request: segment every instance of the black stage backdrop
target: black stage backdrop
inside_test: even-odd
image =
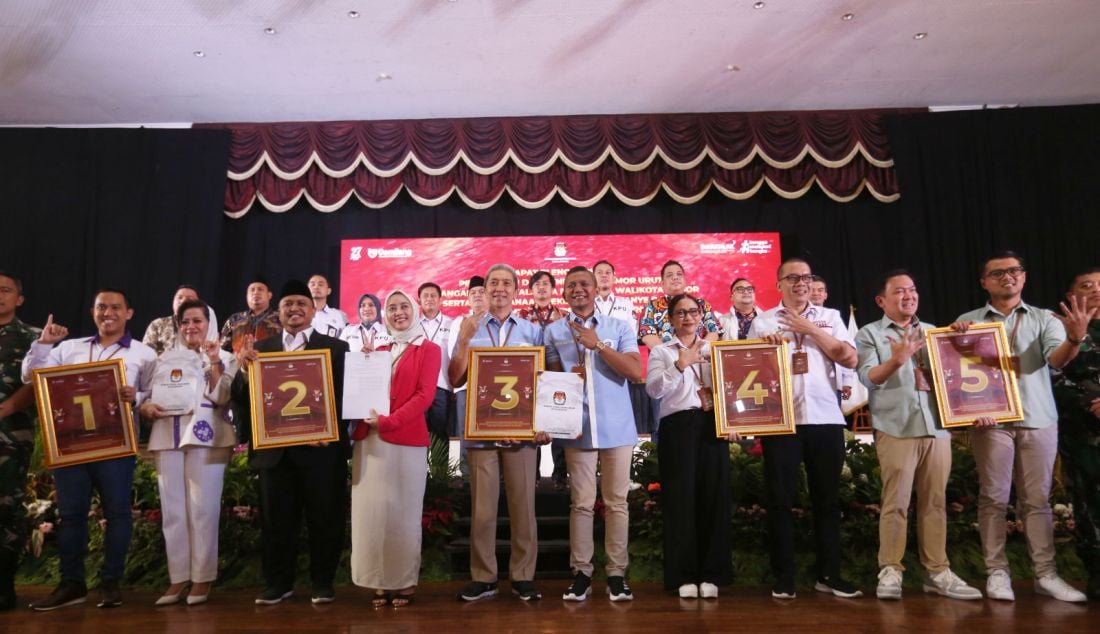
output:
[[[19,314],[28,323],[42,325],[50,312],[76,336],[94,333],[90,312],[95,289],[106,285],[126,290],[135,312],[131,330],[140,339],[149,320],[170,313],[173,290],[184,280],[206,289],[218,287],[218,256],[225,219],[221,212],[230,135],[220,131],[145,129],[0,129],[0,227],[0,267],[23,277],[26,301]]]
[[[437,207],[422,207],[403,194],[384,210],[366,209],[354,199],[337,212],[319,213],[303,203],[283,214],[256,208],[237,221],[221,215],[221,195],[225,180],[225,138],[212,131],[140,131],[146,136],[109,149],[90,139],[97,134],[139,134],[134,131],[25,131],[23,154],[34,158],[23,165],[5,142],[4,200],[10,215],[18,216],[13,236],[5,226],[0,267],[29,264],[27,318],[40,324],[49,310],[85,322],[91,291],[109,278],[121,279],[136,298],[135,335],[155,316],[167,313],[172,290],[179,281],[194,281],[223,317],[244,307],[244,288],[253,274],[264,274],[276,289],[285,279],[325,272],[337,287],[341,238],[763,231],[779,231],[785,256],[802,256],[830,282],[829,305],[844,310],[854,303],[860,324],[881,316],[873,301],[874,280],[885,269],[900,265],[912,270],[922,294],[922,319],[944,324],[986,300],[978,284],[977,265],[992,249],[1013,248],[1026,256],[1029,270],[1026,301],[1055,308],[1071,272],[1100,263],[1091,245],[1100,231],[1095,191],[1100,163],[1100,106],[1068,107],[903,115],[889,121],[902,198],[894,204],[880,203],[865,195],[850,203],[836,203],[816,190],[792,201],[764,191],[747,201],[731,201],[715,193],[688,207],[661,196],[642,209],[623,205],[610,196],[593,208],[577,209],[557,200],[538,210],[526,210],[506,198],[489,210],[473,210],[452,199]],[[53,148],[35,151],[52,134],[76,134],[69,157]],[[721,311],[728,307],[728,297],[710,298]],[[665,257],[653,253],[655,273]],[[122,166],[124,146],[132,163]],[[167,183],[163,170],[178,172]]]

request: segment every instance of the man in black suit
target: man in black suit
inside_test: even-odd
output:
[[[248,339],[237,354],[240,371],[233,384],[233,399],[242,414],[238,428],[242,441],[250,444],[249,465],[259,472],[259,492],[262,523],[263,566],[266,588],[254,601],[260,605],[274,605],[292,596],[296,572],[297,547],[301,515],[305,515],[309,539],[312,604],[327,603],[335,600],[333,581],[344,542],[348,500],[347,469],[350,447],[347,426],[342,420],[338,424],[340,437],[338,442],[273,449],[254,450],[251,440],[251,407],[246,366],[261,352],[327,349],[331,351],[333,386],[338,415],[341,407],[345,353],[349,350],[347,343],[314,331],[311,324],[315,312],[310,291],[302,281],[292,280],[285,284],[279,296],[278,313],[283,333],[256,343]]]

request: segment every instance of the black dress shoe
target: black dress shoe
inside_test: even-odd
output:
[[[335,593],[333,585],[330,583],[325,584],[314,584],[312,589],[311,598],[311,603],[316,604],[332,603],[335,599]]]
[[[260,605],[275,605],[293,596],[293,588],[286,588],[268,587],[254,600],[255,604]]]
[[[86,587],[83,583],[67,581],[63,580],[54,590],[51,594],[44,598],[29,604],[30,608],[36,611],[48,611],[71,605],[82,603],[86,600],[87,591]]]
[[[122,604],[122,599],[118,580],[101,580],[98,588],[100,597],[97,607],[102,608],[107,608],[116,607]]]

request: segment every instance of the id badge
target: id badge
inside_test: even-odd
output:
[[[570,371],[580,376],[582,380],[586,380],[586,371],[585,366],[578,365],[572,367]]]
[[[809,371],[808,354],[804,351],[796,351],[792,353],[791,360],[791,374],[805,374]]]
[[[916,390],[927,392],[931,391],[931,388],[928,371],[923,368],[914,366],[914,379]]]
[[[702,411],[712,411],[714,406],[713,395],[713,390],[709,387],[700,387],[697,391],[700,401]]]

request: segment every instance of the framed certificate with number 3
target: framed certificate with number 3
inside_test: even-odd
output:
[[[126,385],[125,364],[121,359],[38,369],[32,373],[44,450],[44,459],[50,469],[116,458],[136,454],[137,445],[130,406],[121,399],[118,391]]]
[[[533,440],[535,433],[535,399],[539,374],[544,368],[544,347],[476,347],[469,350],[468,376],[468,390],[466,406],[465,436],[466,440]]]

